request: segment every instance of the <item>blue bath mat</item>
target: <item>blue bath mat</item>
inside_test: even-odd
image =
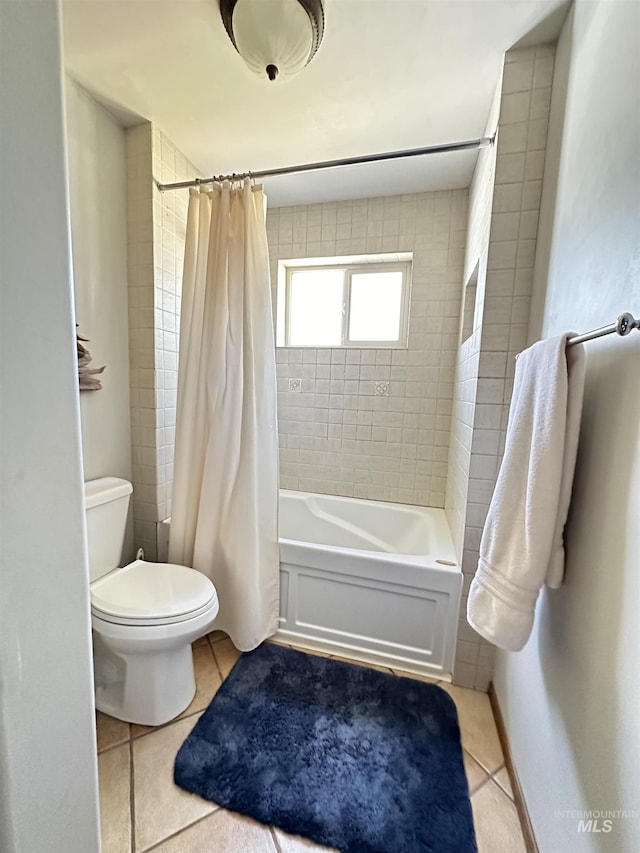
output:
[[[179,751],[175,765],[175,783],[224,807],[348,853],[476,853],[476,845],[455,705],[447,693],[437,686],[303,653],[268,643],[241,657]]]

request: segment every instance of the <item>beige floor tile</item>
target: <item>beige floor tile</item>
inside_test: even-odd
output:
[[[346,654],[344,655],[337,654],[334,652],[331,653],[320,650],[304,648],[298,648],[295,646],[290,646],[295,650],[314,656],[334,659],[340,662],[373,669],[384,672],[388,674],[391,672],[390,668],[353,659]]]
[[[527,853],[517,813],[514,804],[494,781],[490,780],[477,791],[471,798],[478,849],[478,853]]]
[[[483,768],[473,758],[467,751],[463,749],[463,754],[464,764],[468,782],[470,795],[472,794],[483,784],[490,778]]]
[[[365,662],[335,655],[333,655],[332,658],[341,662],[376,670],[388,674],[392,674],[392,670],[388,667],[372,663]]]
[[[228,639],[228,635],[224,631],[214,630],[207,635],[207,638],[210,643],[215,643],[221,640]]]
[[[438,684],[440,683],[440,680],[426,675],[421,674],[417,674],[394,668],[392,671],[396,676],[406,678],[422,681],[427,683]]]
[[[242,653],[236,649],[231,640],[227,638],[216,642],[212,646],[213,652],[223,679],[227,677],[233,666]]]
[[[270,640],[267,641],[279,646],[285,647],[312,656],[336,659],[348,663],[360,663],[347,657],[339,656],[332,652],[328,652],[317,649],[308,648],[291,644],[284,643],[278,640]]]
[[[123,853],[130,850],[131,841],[130,798],[130,776],[129,743],[110,749],[100,754],[98,758],[101,835],[102,853]]]
[[[294,649],[295,647],[288,643],[285,643],[277,639],[273,638],[269,638],[264,642],[286,648]]]
[[[96,712],[97,746],[98,752],[120,744],[128,742],[130,735],[129,723],[117,719],[98,711]]]
[[[279,829],[274,829],[275,834],[282,853],[325,853],[338,853],[335,849],[319,845],[314,842],[302,837],[290,835]]]
[[[182,719],[206,708],[215,694],[221,683],[221,679],[215,661],[212,650],[208,643],[202,646],[193,646],[194,671],[196,683],[196,692],[190,705],[179,715],[175,719]],[[131,737],[135,738],[156,730],[156,727],[135,724],[131,724]]]
[[[513,791],[509,775],[506,767],[502,767],[498,772],[493,775],[493,779],[496,781],[509,797],[513,799]]]
[[[205,646],[209,643],[207,634],[204,636],[199,638],[192,643],[192,647],[193,649],[197,648],[201,646]]]
[[[216,853],[276,853],[270,829],[250,819],[220,808],[215,813],[183,831],[154,849],[154,853]]]
[[[131,724],[131,738],[134,739],[147,734],[154,731],[160,727],[149,726],[137,724]]]
[[[152,732],[133,741],[135,809],[135,831],[136,851],[144,851],[213,811],[215,805],[176,786],[173,781],[174,760],[178,750],[200,716],[195,715]]]
[[[319,650],[301,647],[291,644],[293,645],[288,646],[293,650],[301,652],[308,655],[321,657],[328,658],[334,657],[333,653],[326,652]],[[346,658],[339,658],[343,660],[348,662]]]
[[[198,647],[193,649],[194,668],[196,683],[196,693],[191,703],[178,718],[183,718],[206,708],[209,704],[222,682],[220,677],[211,647],[208,643],[204,646]]]
[[[454,700],[457,707],[463,745],[471,754],[490,774],[505,764],[490,703],[487,694],[477,691],[441,682],[440,686],[448,692]]]

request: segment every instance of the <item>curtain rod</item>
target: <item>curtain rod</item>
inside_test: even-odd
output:
[[[494,143],[495,133],[494,136],[459,142],[420,148],[401,150],[376,154],[304,164],[252,172],[215,176],[165,184],[156,181],[156,186],[160,192],[197,186],[204,184],[216,182],[241,180],[245,178],[261,178],[319,170],[330,168],[368,163],[433,154],[443,153],[487,147]]]
[[[600,328],[568,339],[567,346],[571,346],[576,344],[581,343],[607,335],[615,333],[621,336],[625,336],[634,329],[640,330],[640,318],[636,319],[632,314],[626,312],[619,315],[615,323]]]

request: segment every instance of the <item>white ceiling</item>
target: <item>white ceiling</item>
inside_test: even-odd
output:
[[[66,70],[128,123],[153,120],[204,175],[265,169],[482,137],[501,66],[503,52],[538,28],[530,40],[544,40],[556,36],[567,0],[325,0],[326,22],[324,41],[312,63],[294,78],[273,83],[253,75],[238,56],[223,27],[216,0],[62,0]],[[462,152],[268,179],[264,181],[271,206],[468,186],[476,159],[475,152]]]

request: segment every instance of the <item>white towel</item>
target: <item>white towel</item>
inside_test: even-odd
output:
[[[566,346],[568,334],[538,342],[520,354],[517,360],[504,455],[481,539],[478,568],[469,592],[467,614],[468,623],[484,638],[506,650],[518,651],[526,644],[533,625],[535,604],[542,584],[555,588],[562,583],[564,572],[563,533],[569,507],[577,449],[584,387],[585,355],[582,345]]]

